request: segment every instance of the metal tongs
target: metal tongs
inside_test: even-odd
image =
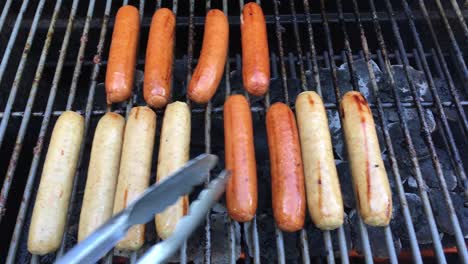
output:
[[[87,238],[74,247],[55,263],[61,264],[80,263],[94,263],[100,259],[124,237],[131,226],[138,224],[144,224],[154,218],[155,215],[177,201],[179,197],[190,193],[193,187],[203,183],[218,160],[217,155],[203,154],[190,161],[184,166],[161,182],[150,187],[136,200],[124,210],[115,216]],[[197,200],[192,202],[188,214],[180,220],[171,236],[149,249],[143,257],[139,259],[138,263],[164,263],[177,251],[195,229],[204,219],[209,210],[224,192],[226,182],[229,177],[230,173],[223,170],[199,195]]]

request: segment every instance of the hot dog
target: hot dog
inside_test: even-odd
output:
[[[232,174],[227,184],[226,191],[226,203],[229,214],[235,221],[242,222],[250,221],[254,217],[257,207],[257,184],[256,165],[253,136],[252,119],[249,104],[245,97],[241,95],[233,95],[228,98],[224,105],[224,125],[225,147],[225,157],[226,169],[230,170]]]
[[[206,103],[213,97],[222,78],[226,61],[229,37],[229,27],[227,18],[221,10],[213,9],[207,13],[202,48],[199,60],[194,72],[188,88],[188,94],[190,99],[198,103]]]
[[[303,227],[305,219],[305,211],[306,203],[304,181],[303,169],[299,139],[295,118],[293,113],[288,106],[282,103],[276,103],[271,106],[267,113],[266,124],[271,166],[272,197],[274,218],[279,228],[284,231],[291,232],[298,231]]]
[[[114,197],[119,167],[125,122],[125,119],[119,114],[110,112],[104,115],[100,120],[97,126],[94,136],[91,153],[86,184],[80,218],[78,236],[79,241],[83,240],[111,217],[113,209]]]
[[[374,226],[385,226],[389,224],[392,212],[392,201],[388,178],[385,169],[376,133],[375,126],[371,111],[365,98],[358,92],[351,91],[346,93],[343,97],[340,106],[341,117],[343,121],[343,127],[350,164],[354,188],[361,216],[366,224]]]
[[[186,103],[180,102],[175,102],[168,105],[165,111],[161,135],[158,159],[157,176],[157,181],[162,180],[185,164],[189,158],[189,152],[191,128],[191,117],[189,108]],[[179,220],[187,213],[189,204],[188,196],[184,196],[178,200],[175,204],[167,208],[161,213],[156,216],[156,229],[159,237],[165,239],[171,235]]]
[[[308,207],[312,220],[317,227],[323,230],[330,230],[335,229],[343,224],[343,204],[340,186],[334,159],[330,133],[328,127],[328,122],[326,112],[322,101],[320,97],[317,93],[309,91],[301,93],[297,98],[296,103],[296,112],[299,131],[304,169]]]
[[[114,214],[118,213],[139,196],[148,187],[150,176],[156,124],[156,115],[149,107],[133,107],[127,120],[124,137],[117,187],[116,190],[113,210]],[[117,249],[130,250],[137,250],[144,244],[144,235],[145,225],[136,225],[129,229],[126,237],[117,244]]]
[[[53,252],[58,249],[62,240],[73,182],[84,132],[84,120],[82,116],[75,112],[69,111],[65,111],[58,119],[53,130],[48,149],[43,169],[39,187],[32,215],[28,239],[28,249],[30,253],[42,255]]]
[[[268,41],[265,20],[261,7],[256,2],[250,2],[244,6],[241,17],[242,58],[242,69],[243,83],[246,90],[251,94],[257,96],[264,95],[268,90],[270,79],[270,71],[269,58]]]
[[[160,8],[153,16],[150,29],[146,54],[144,80],[144,97],[146,102],[151,106],[155,108],[160,108],[166,105],[170,99],[171,93],[172,67],[173,59],[173,53],[175,33],[175,17],[171,10],[166,8]]]
[[[134,6],[127,5],[120,8],[117,13],[112,37],[106,74],[105,84],[108,104],[125,101],[131,96],[133,84],[139,33],[139,15],[138,11]]]

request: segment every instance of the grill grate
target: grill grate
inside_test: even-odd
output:
[[[449,261],[443,251],[447,244],[443,237],[418,156],[417,140],[410,128],[410,122],[420,123],[421,134],[432,162],[432,170],[439,182],[438,190],[441,194],[461,263],[468,262],[465,237],[456,212],[466,208],[455,208],[440,159],[425,113],[431,109],[437,116],[437,128],[457,177],[458,189],[464,192],[464,199],[468,201],[468,182],[463,164],[467,160],[465,139],[468,134],[468,124],[465,112],[468,105],[468,72],[463,54],[467,52],[468,29],[465,20],[468,15],[454,0],[444,4],[439,0],[419,0],[409,5],[407,0],[329,1],[256,1],[262,5],[266,16],[271,56],[272,89],[261,101],[244,93],[252,104],[252,113],[263,117],[271,102],[279,100],[291,105],[298,92],[312,88],[324,97],[325,106],[330,113],[336,113],[340,95],[345,91],[338,72],[344,68],[348,72],[351,90],[359,90],[363,88],[358,79],[357,60],[363,60],[369,75],[370,105],[377,117],[376,123],[383,134],[383,142],[390,165],[387,169],[394,177],[394,201],[399,203],[405,231],[396,230],[391,226],[375,230],[367,227],[357,214],[357,235],[364,260],[370,264],[377,255],[371,237],[374,232],[381,233],[389,261],[397,264],[399,251],[396,241],[399,233],[405,232],[414,263],[423,263],[423,247],[419,242],[413,215],[407,199],[407,187],[403,178],[407,172],[402,169],[401,155],[408,155],[432,241],[435,258],[441,263]],[[23,1],[21,5],[7,0],[0,15],[1,49],[5,49],[0,65],[0,155],[7,163],[0,171],[4,176],[0,197],[0,225],[11,237],[8,254],[1,255],[9,264],[17,261],[50,262],[60,256],[75,243],[76,231],[73,227],[79,214],[80,202],[78,198],[83,190],[92,134],[97,118],[111,110],[127,115],[132,106],[144,104],[138,83],[131,101],[106,109],[101,85],[111,33],[114,24],[111,18],[118,8],[130,1],[87,1],[74,0],[72,4],[57,0],[53,8],[45,0]],[[52,256],[24,256],[29,218],[38,183],[38,167],[44,158],[42,154],[49,137],[49,125],[64,109],[77,111],[85,116],[85,136],[73,188],[64,239],[57,253]],[[193,128],[203,128],[201,145],[193,146],[198,150],[222,155],[216,135],[217,121],[222,115],[222,103],[229,94],[239,92],[237,76],[241,70],[240,44],[238,28],[243,1],[209,0],[198,2],[158,1],[151,3],[142,0],[129,2],[139,7],[142,24],[138,68],[142,68],[148,28],[154,9],[169,6],[177,16],[175,72],[183,72],[183,76],[174,76],[174,98],[189,83],[200,45],[199,33],[204,23],[203,11],[218,7],[229,16],[231,34],[230,57],[226,64],[225,76],[217,94],[224,92],[222,99],[215,98],[204,107],[191,103],[185,95],[181,99],[187,101],[200,122],[194,122]],[[236,235],[236,223],[229,219],[226,260],[235,263],[238,257],[236,247],[239,241],[247,257],[243,261],[258,263],[270,260],[265,253],[273,254],[279,263],[299,262],[310,263],[313,257],[320,255],[333,264],[336,257],[346,264],[356,245],[350,245],[349,223],[335,231],[325,231],[319,236],[311,236],[312,223],[296,234],[284,234],[274,225],[276,250],[260,244],[265,219],[259,217],[266,214],[271,224],[273,219],[269,208],[259,208],[259,213],[251,222],[241,225],[244,233],[240,242]],[[419,91],[411,75],[413,65],[424,75],[432,100],[408,100],[402,98],[392,63],[400,65],[412,98],[419,98]],[[211,212],[203,230],[203,245],[198,249],[204,263],[211,263],[216,253]],[[407,151],[403,153],[397,151],[388,120],[392,110],[396,113]],[[375,61],[388,81],[392,96],[385,97],[373,65]],[[189,262],[190,240],[180,251],[180,263]],[[324,253],[316,253],[310,239],[322,239]],[[130,263],[134,263],[148,245],[141,250],[130,254]],[[441,94],[436,78],[443,80],[448,94]],[[324,85],[324,68],[329,70],[331,84]],[[416,111],[418,120],[409,119],[408,110]],[[454,112],[457,120],[456,129],[449,121]],[[112,263],[113,251],[105,259],[105,263]],[[295,258],[291,252],[293,246],[301,257]],[[295,236],[297,245],[290,245],[291,236]],[[163,112],[157,111],[159,120]]]

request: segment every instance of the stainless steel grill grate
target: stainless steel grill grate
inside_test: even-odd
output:
[[[467,9],[455,0],[447,1],[434,0],[334,1],[317,0],[257,1],[264,8],[269,36],[272,80],[270,91],[264,98],[249,97],[254,115],[256,140],[264,133],[264,115],[271,101],[282,101],[292,106],[298,93],[304,90],[315,90],[322,96],[330,116],[336,115],[340,97],[348,88],[366,93],[376,118],[388,163],[386,168],[393,183],[394,202],[398,204],[392,223],[388,228],[369,228],[351,208],[347,208],[346,224],[337,230],[320,232],[309,222],[298,234],[284,234],[274,225],[268,193],[261,193],[269,189],[268,161],[259,159],[259,174],[266,174],[266,182],[259,181],[260,194],[265,196],[253,221],[240,227],[243,232],[239,237],[239,224],[227,219],[227,238],[217,235],[213,215],[209,215],[199,238],[202,242],[198,248],[189,241],[180,251],[179,262],[186,263],[196,259],[205,263],[219,262],[218,254],[224,255],[223,261],[233,263],[238,260],[240,244],[245,263],[277,260],[281,263],[310,262],[318,258],[334,264],[336,258],[346,264],[357,251],[368,264],[383,254],[391,263],[398,263],[401,250],[409,250],[414,263],[422,263],[426,247],[432,248],[437,262],[446,263],[452,256],[444,254],[444,248],[456,246],[461,263],[468,263],[468,256],[465,239],[468,222],[467,208],[453,202],[454,192],[466,203],[468,199],[468,181],[466,176],[468,123],[465,112],[468,106],[468,72],[465,55],[468,50]],[[228,94],[243,92],[239,78],[241,65],[239,32],[240,14],[244,1],[211,0],[201,1],[115,1],[57,1],[53,4],[44,0],[16,2],[6,0],[0,18],[0,50],[4,50],[0,61],[0,175],[4,175],[0,197],[0,223],[4,236],[1,246],[10,250],[0,253],[0,258],[8,263],[25,262],[51,262],[76,243],[76,231],[93,131],[98,118],[109,110],[127,114],[133,105],[143,105],[141,86],[137,78],[133,98],[124,104],[106,108],[102,83],[115,12],[123,4],[131,4],[139,7],[142,29],[137,69],[142,69],[148,32],[152,14],[156,8],[170,7],[177,16],[173,98],[191,103],[193,126],[192,139],[192,155],[202,152],[213,153],[223,156],[223,140],[218,129],[222,120],[222,105]],[[60,249],[52,256],[31,256],[26,249],[26,235],[42,162],[50,134],[49,124],[65,110],[76,110],[85,116],[85,136],[73,188],[65,233]],[[185,95],[185,87],[189,80],[199,52],[205,11],[211,8],[220,8],[230,17],[230,50],[224,78],[214,99],[205,106],[195,105]],[[420,156],[421,148],[425,151],[438,186],[428,188],[426,171]],[[416,210],[407,197],[408,193],[417,194],[420,200],[423,222],[415,218]],[[421,74],[430,101],[421,99],[420,82],[413,77],[415,70]],[[456,178],[455,189],[447,185],[446,166],[451,167]],[[422,241],[419,224],[427,223],[427,235],[432,242],[426,246]],[[427,110],[434,113],[437,132],[436,136],[427,117]],[[397,126],[404,148],[396,141],[391,128]],[[441,198],[442,208],[430,197],[435,190]],[[369,76],[364,86],[361,81],[362,65]],[[129,255],[133,264],[145,248]],[[416,184],[412,190],[407,181],[410,173]],[[444,149],[450,159],[441,159],[439,148]],[[415,136],[413,124],[418,124],[421,134]],[[218,243],[227,243],[223,252],[218,252]],[[114,251],[105,258],[106,263],[112,262]],[[406,84],[406,95],[402,96],[402,79]],[[446,214],[446,225],[441,223],[440,214]],[[338,133],[334,145],[344,140]],[[157,111],[159,121],[163,112]],[[270,248],[268,239],[273,240]]]

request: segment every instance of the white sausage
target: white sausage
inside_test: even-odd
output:
[[[300,137],[303,162],[306,186],[306,191],[308,207],[312,220],[317,227],[323,230],[330,230],[335,229],[343,224],[343,204],[339,181],[334,159],[330,133],[328,127],[328,122],[326,112],[322,101],[319,95],[314,92],[309,91],[301,93],[297,98],[296,103],[296,113]]]
[[[116,113],[109,112],[100,119],[95,132],[92,147],[89,165],[86,185],[80,217],[78,236],[79,241],[83,240],[111,217],[113,210],[114,197],[117,181],[125,123],[125,119],[120,115]]]
[[[373,226],[385,226],[389,224],[392,212],[392,201],[391,192],[387,175],[382,158],[372,113],[366,100],[359,92],[352,91],[346,93],[343,97],[340,106],[341,115],[343,122],[343,127],[353,180],[354,188],[361,216],[366,224]]]
[[[156,114],[149,107],[134,107],[130,112],[125,129],[124,139],[117,186],[114,204],[114,214],[118,213],[134,200],[139,197],[148,186],[151,172],[151,164],[154,144],[156,123]],[[137,250],[144,244],[144,235],[145,225],[134,225],[128,232],[126,237],[117,244],[117,248],[123,250]]]
[[[28,249],[30,253],[42,255],[53,252],[59,248],[63,236],[69,202],[70,197],[82,140],[84,128],[84,119],[80,114],[70,111],[65,111],[58,119],[53,130],[48,149],[43,169],[40,183],[32,216],[28,239]]]
[[[160,145],[158,158],[157,177],[157,181],[162,180],[185,164],[189,158],[189,153],[191,126],[191,120],[190,111],[186,103],[180,102],[175,102],[168,105],[165,111],[160,141]],[[170,236],[179,220],[187,213],[188,207],[188,196],[184,196],[178,200],[175,204],[167,208],[161,213],[157,215],[155,220],[157,233],[160,238],[165,239]]]

